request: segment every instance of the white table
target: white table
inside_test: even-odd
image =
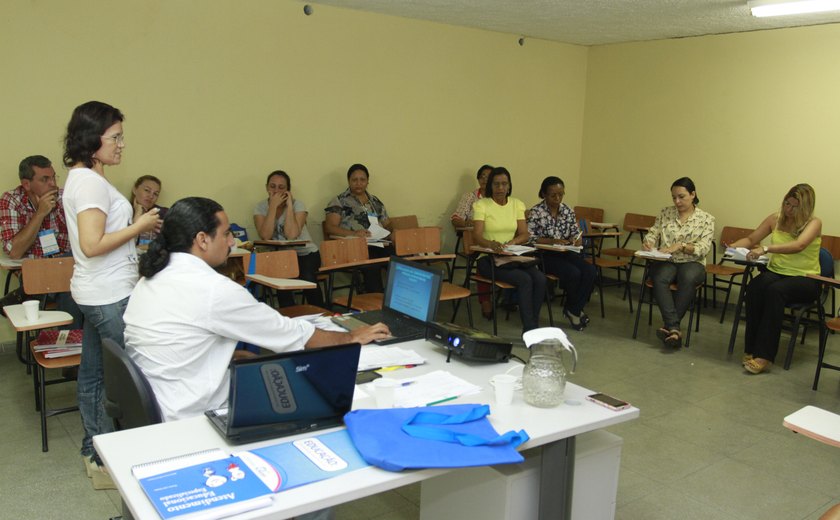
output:
[[[639,416],[639,410],[633,407],[620,411],[613,411],[584,400],[585,396],[593,392],[571,383],[567,384],[565,398],[581,403],[577,405],[563,404],[555,408],[543,409],[525,405],[521,391],[516,392],[512,405],[496,406],[489,380],[492,375],[506,371],[512,364],[480,364],[454,360],[447,365],[445,350],[423,340],[400,343],[401,348],[413,348],[427,359],[427,364],[408,369],[389,372],[386,376],[400,379],[442,369],[483,387],[482,393],[460,398],[449,403],[489,403],[491,408],[490,421],[499,433],[525,428],[531,439],[519,449],[542,446],[541,494],[540,517],[553,520],[569,518],[571,506],[571,491],[574,466],[574,436],[634,419]],[[241,446],[228,445],[204,416],[194,418],[95,436],[94,445],[109,471],[126,505],[137,519],[158,518],[154,508],[131,473],[133,465],[212,448],[221,448],[230,452],[278,443],[277,439]],[[241,519],[266,518],[285,518],[329,507],[428,479],[452,471],[445,469],[416,470],[393,473],[370,466],[347,474],[285,491],[277,495],[272,506],[239,515]],[[372,389],[364,388],[371,396],[354,401],[354,408],[375,407]]]
[[[840,415],[814,406],[809,405],[784,418],[783,424],[786,428],[829,445],[840,447]]]

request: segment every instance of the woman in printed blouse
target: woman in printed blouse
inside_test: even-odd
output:
[[[476,176],[479,186],[477,190],[467,192],[461,198],[454,213],[450,217],[453,226],[457,228],[472,226],[473,204],[484,196],[488,177],[493,168],[492,166],[486,164],[481,166],[477,172]],[[480,282],[477,285],[482,315],[488,319],[492,318],[492,304],[490,300],[490,289],[488,285]]]
[[[746,311],[745,352],[742,364],[747,372],[757,374],[768,369],[775,359],[781,332],[782,319],[786,305],[814,301],[819,293],[819,282],[805,276],[820,273],[819,253],[821,245],[821,220],[814,216],[815,192],[809,184],[797,184],[789,190],[783,199],[780,211],[769,215],[749,236],[728,245],[732,247],[746,247],[751,249],[746,258],[753,260],[764,254],[771,253],[768,269],[757,276],[747,285],[745,299]],[[761,241],[769,235],[771,239],[770,245],[762,246]]]
[[[657,331],[657,336],[667,347],[678,348],[683,344],[680,323],[695,296],[697,286],[705,281],[705,258],[711,248],[714,232],[714,216],[696,207],[699,202],[693,180],[683,176],[671,185],[671,194],[674,205],[664,208],[660,213],[642,243],[642,247],[646,252],[654,249],[673,255],[669,261],[652,261],[650,271],[653,284],[653,293],[665,325]],[[678,289],[673,294],[669,287],[675,281]]]
[[[369,180],[369,170],[362,164],[352,164],[347,173],[348,188],[330,201],[325,209],[325,229],[328,236],[349,236],[370,237],[371,218],[376,219],[381,226],[390,231],[390,219],[383,203],[378,198],[367,191]],[[383,287],[380,266],[373,266],[362,270],[366,292],[383,292]],[[385,248],[369,246],[369,254],[371,258],[388,257],[391,253],[393,248]]]
[[[476,245],[491,249],[495,252],[502,252],[506,245],[520,245],[529,242],[530,238],[524,215],[525,207],[524,203],[518,199],[510,197],[512,190],[510,174],[505,167],[496,167],[490,173],[485,191],[485,197],[474,203],[473,235]],[[515,285],[519,295],[519,308],[523,332],[539,327],[539,313],[545,295],[546,279],[543,273],[533,264],[510,262],[495,269],[495,279]],[[477,265],[480,275],[491,277],[491,262],[496,258],[492,255],[485,255],[478,260]]]
[[[573,210],[563,202],[565,187],[561,178],[550,176],[543,180],[538,196],[544,200],[531,208],[527,220],[528,230],[531,236],[538,244],[580,245],[580,228]],[[553,253],[544,251],[543,260],[546,273],[552,274],[558,277],[558,283],[566,292],[564,314],[569,320],[573,329],[582,331],[591,319],[582,311],[592,292],[596,274],[595,266],[585,261],[580,253],[570,252]]]
[[[305,245],[294,248],[298,257],[299,277],[310,282],[317,283],[317,276],[321,263],[318,247],[313,243],[306,224],[308,212],[303,201],[292,196],[290,176],[282,170],[275,170],[268,175],[265,187],[268,197],[261,200],[253,209],[253,219],[260,238],[264,240],[299,240],[308,241]],[[323,307],[323,296],[319,287],[302,291],[308,304]],[[292,295],[285,291],[281,291],[281,306],[293,305]]]

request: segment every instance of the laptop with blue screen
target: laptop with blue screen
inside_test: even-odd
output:
[[[424,338],[427,324],[435,320],[442,286],[442,272],[422,264],[397,257],[391,257],[389,265],[387,282],[384,293],[382,309],[333,318],[334,322],[348,330],[380,322],[386,323],[391,332],[391,337],[375,342],[382,345]]]
[[[354,343],[330,348],[303,350],[232,361],[230,367],[230,389],[227,408],[205,411],[213,426],[230,442],[236,444],[290,435],[342,425],[344,415],[351,410],[361,345]]]

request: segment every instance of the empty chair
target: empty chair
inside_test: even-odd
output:
[[[706,297],[706,289],[711,288],[713,307],[716,307],[716,297],[718,290],[726,293],[719,323],[723,323],[733,285],[742,287],[745,268],[725,263],[724,253],[727,245],[747,236],[753,231],[748,228],[741,228],[726,226],[722,229],[719,242],[721,246],[721,257],[717,253],[717,243],[712,241],[712,260],[717,263],[706,263],[706,275],[712,275],[712,282],[704,284],[704,301]],[[723,284],[720,288],[717,284]]]

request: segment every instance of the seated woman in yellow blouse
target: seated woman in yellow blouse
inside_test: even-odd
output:
[[[682,344],[680,323],[695,296],[696,286],[705,280],[705,257],[711,249],[714,232],[714,216],[696,207],[699,202],[693,180],[683,176],[671,185],[671,194],[674,205],[664,208],[660,213],[642,243],[642,248],[647,251],[657,248],[660,252],[672,254],[670,261],[656,261],[652,263],[650,271],[653,284],[652,292],[660,310],[665,325],[657,331],[657,337],[669,348],[679,348]],[[677,283],[677,290],[672,294],[670,284]]]
[[[492,170],[488,178],[485,193],[485,197],[475,202],[473,209],[473,235],[476,245],[488,248],[500,253],[506,245],[525,245],[530,239],[525,219],[525,204],[518,199],[510,197],[512,190],[510,174],[505,167],[497,167]],[[519,308],[523,331],[527,331],[539,327],[539,313],[545,295],[546,279],[543,273],[533,264],[511,262],[495,268],[495,279],[515,285],[519,295]],[[493,255],[485,255],[479,259],[477,265],[479,273],[490,278],[492,266],[489,262],[494,261]]]
[[[819,292],[819,283],[805,275],[820,273],[819,254],[821,243],[821,220],[814,216],[815,196],[813,188],[807,184],[797,184],[789,190],[783,199],[780,212],[769,215],[748,237],[728,245],[735,247],[746,247],[751,249],[746,258],[753,259],[770,252],[771,258],[767,269],[748,284],[745,297],[746,309],[746,319],[744,367],[749,373],[757,374],[768,369],[775,359],[781,332],[781,324],[786,305],[794,303],[804,303],[815,300]],[[771,239],[770,245],[764,247],[759,243],[769,235]]]

